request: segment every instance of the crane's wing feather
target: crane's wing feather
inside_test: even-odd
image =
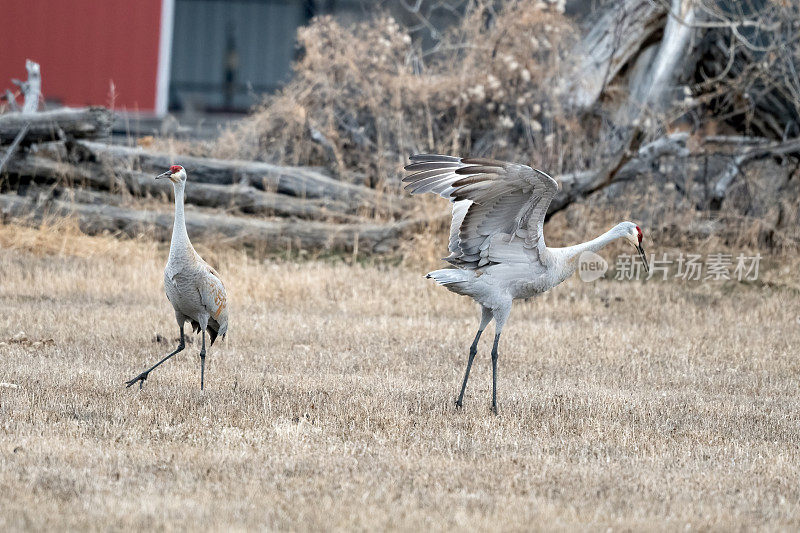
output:
[[[203,306],[209,314],[211,318],[221,326],[219,334],[224,335],[227,328],[227,298],[225,288],[218,273],[211,267],[204,263],[204,271],[199,284],[198,288]]]
[[[448,250],[454,254],[460,254],[460,243],[459,234],[460,228],[467,214],[469,209],[473,202],[470,200],[453,201],[453,211],[450,230],[450,236]]]
[[[404,168],[412,173],[403,179],[410,194],[435,193],[454,202],[449,245],[451,255],[445,259],[461,268],[476,269],[491,263],[530,261],[538,261],[540,251],[544,248],[543,225],[548,206],[559,189],[558,183],[546,173],[525,165],[480,158],[461,158],[439,155],[420,154],[411,157],[411,163]]]

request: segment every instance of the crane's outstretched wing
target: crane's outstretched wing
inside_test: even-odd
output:
[[[407,184],[405,188],[412,194],[431,192],[453,201],[453,211],[449,248],[451,254],[446,260],[462,268],[475,269],[491,263],[527,261],[539,261],[539,252],[544,249],[543,226],[548,207],[559,188],[558,182],[545,173],[525,165],[479,158],[462,158],[440,155],[421,154],[411,156],[412,163],[404,168],[413,173],[402,180]]]

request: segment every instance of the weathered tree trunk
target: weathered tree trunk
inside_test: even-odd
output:
[[[28,131],[21,140],[22,146],[37,142],[58,140],[63,135],[73,138],[93,138],[106,137],[110,134],[111,124],[111,114],[107,109],[100,107],[90,107],[77,109],[67,108],[37,113],[11,113],[0,115],[0,144],[11,143],[25,126],[29,124]]]
[[[599,99],[605,88],[640,51],[647,42],[651,39],[664,27],[666,10],[656,2],[649,0],[618,0],[607,4],[584,38],[579,42],[573,56],[581,59],[573,74],[569,77],[564,85],[563,93],[568,107],[581,111],[591,109]]]
[[[358,205],[325,199],[303,199],[262,190],[243,184],[223,185],[199,183],[193,183],[186,189],[185,199],[188,204],[225,209],[235,209],[247,214],[284,216],[323,220],[331,220],[351,222],[360,218],[352,214],[357,210]],[[71,186],[77,190],[86,187],[113,192],[124,191],[135,196],[164,196],[170,193],[171,187],[154,179],[154,175],[125,169],[113,170],[99,163],[83,163],[74,165],[31,154],[20,154],[10,159],[6,170],[7,174],[23,184],[30,182]]]
[[[654,53],[642,55],[635,65],[631,77],[630,93],[627,102],[619,111],[617,121],[623,124],[630,124],[645,110],[649,113],[661,113],[667,110],[674,101],[676,94],[676,83],[680,75],[687,66],[686,62],[697,62],[686,56],[694,29],[692,25],[695,20],[695,0],[671,0],[671,11],[667,16],[663,36]]]
[[[616,162],[615,167],[588,170],[559,176],[559,180],[562,185],[562,189],[553,200],[548,211],[548,216],[565,208],[571,203],[596,191],[616,181],[634,178],[638,175],[645,174],[657,161],[661,157],[667,155],[687,156],[689,152],[686,147],[688,133],[676,133],[656,140],[641,147],[633,157],[628,156]]]
[[[30,183],[16,191],[20,195],[26,197],[37,203],[46,202],[57,199],[67,202],[81,204],[94,204],[112,206],[123,206],[131,203],[131,198],[116,194],[75,187],[69,187],[61,185],[44,185],[36,183]]]
[[[29,78],[25,81],[14,79],[10,80],[21,89],[23,96],[23,105],[21,111],[26,113],[34,113],[38,110],[41,91],[41,80],[40,65],[32,60],[26,59],[26,68]],[[10,107],[12,111],[20,111],[19,106],[17,104],[15,95],[6,89],[5,93]]]
[[[34,113],[38,111],[41,92],[41,78],[40,65],[36,62],[26,59],[26,68],[28,75],[28,79],[19,85],[24,95],[24,102],[22,108],[22,113]]]
[[[578,111],[587,111],[598,103],[608,85],[622,72],[627,67],[628,98],[611,98],[604,104],[606,116],[611,116],[611,126],[606,134],[611,154],[603,164],[587,171],[563,176],[564,189],[551,206],[551,212],[558,211],[574,200],[609,185],[621,175],[630,174],[630,169],[650,164],[654,158],[654,153],[664,149],[685,151],[685,136],[670,136],[641,147],[643,139],[658,131],[654,126],[660,123],[644,120],[648,115],[664,113],[671,108],[677,93],[677,84],[688,62],[697,63],[689,54],[697,0],[671,0],[670,9],[653,0],[621,0],[607,3],[597,21],[579,45],[576,53],[582,60],[567,86],[566,102]]]
[[[160,173],[174,164],[180,164],[186,168],[191,180],[195,182],[223,185],[242,183],[264,190],[270,190],[282,194],[302,198],[330,199],[350,203],[358,203],[377,202],[378,194],[372,189],[335,180],[315,170],[299,167],[284,167],[267,163],[237,160],[227,160],[187,156],[172,156],[162,153],[149,152],[141,149],[84,141],[76,143],[78,158],[105,162],[113,167],[130,168],[140,168],[146,172]]]
[[[22,90],[24,97],[24,102],[21,112],[24,114],[32,114],[38,111],[39,100],[41,91],[41,77],[39,64],[29,59],[25,61],[28,74],[28,80],[24,82],[17,80],[13,80]],[[0,158],[0,173],[8,161],[20,145],[30,130],[30,121],[26,121],[19,129],[10,145],[6,150],[2,158]],[[10,91],[6,90],[6,96],[10,106],[13,111],[17,111],[18,107],[14,96]]]
[[[407,228],[419,222],[411,221],[392,224],[338,224],[300,220],[261,220],[252,218],[203,213],[189,210],[186,214],[187,229],[193,240],[209,242],[225,242],[226,244],[248,246],[267,251],[282,251],[288,248],[313,250],[351,251],[356,247],[365,253],[387,253],[395,250],[400,237]],[[21,223],[37,224],[51,216],[76,218],[81,230],[89,234],[110,232],[133,236],[151,232],[157,238],[166,242],[170,238],[173,222],[172,211],[159,212],[138,210],[103,204],[81,204],[60,199],[27,197],[10,194],[0,194],[0,212],[4,219],[12,218]]]

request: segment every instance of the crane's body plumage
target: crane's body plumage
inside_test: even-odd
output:
[[[597,251],[615,239],[625,238],[638,247],[644,260],[639,227],[630,222],[623,222],[592,241],[564,248],[547,248],[542,230],[548,208],[559,189],[558,183],[545,173],[525,165],[478,158],[463,158],[426,154],[411,156],[412,163],[404,167],[411,173],[403,180],[410,194],[435,193],[453,202],[453,211],[448,248],[451,254],[444,259],[455,267],[430,272],[427,276],[453,292],[470,297],[481,306],[482,316],[478,332],[471,348],[466,373],[457,405],[461,406],[468,376],[479,338],[490,321],[495,319],[496,333],[492,352],[493,372],[493,408],[496,412],[496,367],[499,336],[511,310],[513,300],[529,298],[553,288],[576,272],[578,258],[583,251]]]
[[[187,321],[191,322],[195,331],[209,331],[212,345],[217,335],[225,335],[227,328],[227,301],[225,289],[218,273],[203,260],[193,247],[189,239],[185,223],[184,198],[185,178],[172,180],[175,194],[175,216],[169,256],[164,272],[164,286],[167,297],[173,306],[179,325]]]
[[[225,335],[227,328],[227,306],[225,290],[218,274],[199,257],[195,252],[194,257],[190,257],[180,263],[175,274],[170,275],[165,268],[164,281],[165,292],[176,313],[178,321],[190,321],[196,331],[208,330],[211,338],[211,346],[218,335]]]
[[[152,368],[128,382],[129,386],[137,381],[143,382],[151,370],[184,348],[184,326],[187,321],[191,323],[194,333],[202,332],[201,367],[201,389],[204,381],[205,333],[209,333],[211,347],[218,336],[225,336],[228,326],[227,295],[219,274],[200,257],[191,244],[186,227],[184,209],[184,192],[186,180],[186,173],[182,167],[174,166],[180,170],[163,174],[159,177],[168,177],[173,185],[175,196],[175,215],[169,256],[164,272],[164,289],[167,297],[174,309],[176,318],[180,331],[180,343],[178,349]]]

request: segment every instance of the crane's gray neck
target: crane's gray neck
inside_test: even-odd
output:
[[[597,252],[615,240],[624,236],[625,232],[622,225],[618,225],[592,240],[573,246],[562,248],[560,252],[563,263],[573,272],[577,267],[577,260],[582,252],[586,251]]]
[[[173,183],[175,198],[175,212],[173,230],[171,242],[171,248],[188,243],[189,241],[185,220],[184,205],[184,190],[185,186],[183,182]]]

